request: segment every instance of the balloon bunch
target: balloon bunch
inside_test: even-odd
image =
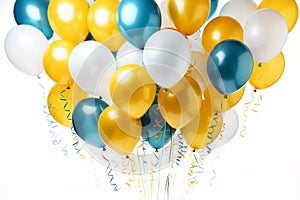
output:
[[[298,8],[295,0],[263,0],[258,6],[251,0],[230,0],[221,10],[219,16],[213,18],[218,4],[218,0],[166,0],[159,5],[153,0],[98,0],[89,4],[86,0],[16,0],[14,8],[14,16],[18,25],[7,34],[5,45],[7,57],[16,68],[29,75],[39,75],[44,71],[56,83],[50,91],[48,97],[48,107],[51,114],[56,121],[67,127],[73,127],[80,138],[91,145],[100,148],[107,146],[122,155],[128,155],[133,151],[140,140],[146,141],[156,150],[162,148],[170,141],[176,129],[192,149],[202,149],[217,138],[223,126],[223,113],[234,107],[244,95],[245,85],[248,81],[256,89],[268,88],[279,80],[284,70],[285,61],[281,50],[286,41],[288,33],[295,26],[298,16]]]

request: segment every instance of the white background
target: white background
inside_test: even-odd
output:
[[[105,168],[91,162],[89,158],[82,160],[71,148],[68,156],[63,156],[58,146],[52,145],[51,138],[42,108],[43,101],[42,92],[37,78],[28,76],[22,73],[9,63],[5,55],[3,42],[7,32],[16,25],[13,18],[13,0],[1,0],[0,7],[0,128],[0,200],[29,199],[39,199],[50,200],[71,199],[75,200],[84,199],[138,199],[137,190],[124,187],[118,192],[114,192],[105,173]],[[213,168],[217,174],[212,186],[208,183],[197,185],[185,199],[205,199],[209,200],[226,199],[236,200],[271,199],[276,199],[300,200],[300,131],[299,127],[300,121],[300,87],[300,32],[299,23],[289,35],[288,40],[283,50],[286,60],[286,69],[280,81],[274,86],[266,90],[260,91],[263,101],[258,113],[249,112],[249,119],[246,124],[247,128],[246,137],[242,138],[238,133],[233,140],[212,156],[220,158],[213,158]],[[247,93],[236,109],[240,116],[241,125],[244,119],[242,114],[244,110],[243,105],[251,96],[251,87],[247,87]],[[58,138],[62,138],[64,144],[70,145],[67,135],[71,132],[57,129]],[[177,190],[172,191],[174,197],[179,198],[179,189],[184,187],[179,181]],[[221,0],[220,6],[226,2]]]

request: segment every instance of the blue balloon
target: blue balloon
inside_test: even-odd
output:
[[[75,130],[75,131],[80,138],[86,142],[96,147],[100,147],[101,148],[105,146],[105,145],[100,137],[100,135],[98,131],[98,122],[100,115],[103,111],[108,105],[108,104],[103,101],[103,100],[95,98],[88,98],[79,102],[76,106],[73,112],[72,117],[72,123]]]
[[[128,41],[135,46],[142,49],[150,36],[154,33],[160,29],[161,23],[161,14],[158,6],[154,0],[122,0],[118,8],[117,19],[118,27],[121,33],[125,38]]]
[[[218,6],[218,0],[210,0],[210,11],[208,19],[211,18],[211,17],[215,12]]]
[[[217,90],[221,93],[225,95],[231,94],[241,88],[249,79],[251,75],[253,68],[253,57],[251,52],[247,46],[241,42],[236,40],[225,40],[216,45],[211,52],[208,59],[207,66],[207,71],[211,82]]]
[[[155,98],[154,102],[151,107],[147,112],[141,119],[142,125],[142,138],[149,143],[149,145],[155,149],[159,149],[163,147],[169,142],[175,131],[163,118],[159,111],[157,102],[157,98]]]
[[[38,29],[49,39],[53,36],[53,31],[51,27],[50,26],[48,19],[48,13],[47,15],[48,10],[49,0],[17,0],[14,5],[14,16],[15,20],[18,25],[23,24],[25,24],[33,26]]]

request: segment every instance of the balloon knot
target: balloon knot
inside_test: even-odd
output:
[[[155,152],[158,152],[158,149],[155,149]]]
[[[166,94],[168,91],[168,89],[165,88],[164,91]]]
[[[228,96],[226,95],[224,95],[224,97],[226,100]]]
[[[102,100],[102,98],[103,97],[99,96],[99,100]]]
[[[256,88],[252,91],[257,92],[257,88]]]
[[[127,154],[126,159],[129,159],[129,156]]]
[[[103,147],[103,151],[106,151],[106,149],[107,148]]]
[[[196,152],[195,148],[194,150],[193,148],[193,152]]]
[[[66,89],[70,89],[69,85]]]
[[[262,63],[260,63],[259,62],[258,67],[262,67]]]

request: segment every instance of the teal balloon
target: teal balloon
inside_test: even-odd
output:
[[[126,40],[135,46],[142,49],[150,36],[154,33],[160,29],[161,23],[161,14],[158,6],[154,0],[122,0],[118,8],[117,15],[117,21],[119,30]]]
[[[17,0],[14,5],[14,16],[15,20],[18,25],[24,24],[33,26],[38,29],[49,39],[53,36],[53,31],[49,23],[48,18],[48,13],[47,15],[48,10],[49,0]]]
[[[103,148],[105,145],[101,138],[100,139],[100,135],[98,131],[98,122],[100,115],[103,111],[108,105],[107,103],[100,99],[94,98],[88,98],[83,100],[78,103],[73,111],[72,118],[72,123],[75,131],[80,138],[86,142],[96,147],[98,147]]]
[[[207,71],[211,82],[217,90],[221,93],[225,95],[231,94],[241,88],[249,79],[252,73],[253,67],[253,58],[252,54],[250,50],[246,45],[239,41],[235,40],[225,40],[216,45],[211,52],[208,59],[207,64]]]
[[[146,114],[141,118],[142,126],[142,138],[149,143],[149,145],[155,149],[160,149],[166,145],[170,140],[174,134],[175,130],[165,121],[159,111],[157,102],[157,98],[155,98],[155,100],[153,104]]]
[[[210,0],[210,11],[208,19],[211,18],[211,17],[215,12],[218,6],[218,0]]]

